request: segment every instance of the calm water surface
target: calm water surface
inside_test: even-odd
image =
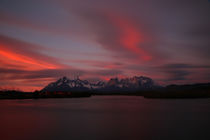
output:
[[[0,100],[0,139],[3,140],[157,140],[181,140],[179,139],[188,140],[210,140],[210,99],[184,99],[174,100],[144,99],[143,97],[127,96],[94,96],[90,98],[70,99],[50,99],[28,100]]]

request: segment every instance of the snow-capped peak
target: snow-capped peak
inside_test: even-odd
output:
[[[111,79],[106,83],[102,81],[98,81],[97,83],[91,83],[87,80],[83,80],[79,79],[79,77],[76,79],[71,80],[64,76],[55,82],[50,83],[49,85],[45,87],[42,91],[62,91],[81,90],[89,90],[107,88],[119,88],[124,89],[122,88],[133,89],[150,89],[154,87],[154,83],[152,79],[147,77],[140,76],[140,77],[135,76],[130,78],[124,78],[119,80],[118,78],[113,78]]]

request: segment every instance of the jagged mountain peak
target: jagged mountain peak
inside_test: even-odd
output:
[[[112,78],[107,82],[107,86],[110,87],[125,88],[141,88],[143,89],[150,88],[154,87],[154,83],[152,79],[148,77],[142,76],[136,76],[128,78],[123,78],[119,80],[118,78]]]
[[[91,89],[102,88],[103,84],[102,83],[104,82],[99,81],[99,82],[95,84],[91,83],[90,82],[86,80],[82,80],[77,77],[77,78],[72,80],[68,78],[65,76],[61,78],[56,81],[51,83],[41,90],[44,92],[60,91],[64,91],[81,90],[86,90]]]
[[[57,82],[53,82],[46,86],[42,91],[46,92],[47,91],[51,92],[52,91],[65,91],[80,90],[84,90],[108,88],[119,88],[124,89],[122,88],[133,89],[150,89],[154,87],[154,83],[152,79],[148,77],[140,76],[134,76],[134,77],[118,79],[116,76],[116,78],[112,78],[107,82],[99,81],[96,83],[92,83],[87,80],[82,80],[77,77],[77,79],[75,79],[71,80],[65,76],[55,81]]]
[[[64,76],[64,77],[61,78],[56,81],[55,83],[67,83],[71,80],[69,79],[68,78]]]

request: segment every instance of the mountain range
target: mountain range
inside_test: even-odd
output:
[[[66,77],[61,78],[56,81],[49,84],[41,90],[32,92],[26,92],[11,90],[0,90],[0,99],[28,99],[51,98],[72,98],[89,97],[93,95],[127,95],[142,96],[145,98],[168,98],[172,99],[181,98],[210,98],[210,83],[200,83],[188,85],[170,85],[163,87],[155,85],[153,80],[150,78],[142,76],[135,76],[130,78],[124,78],[120,79],[116,78],[112,78],[106,82],[100,81],[93,83],[86,80],[82,80],[78,78],[72,80]]]
[[[92,83],[87,80],[82,80],[78,78],[72,80],[64,76],[56,81],[51,83],[42,89],[41,92],[62,92],[79,91],[98,90],[126,90],[143,90],[152,89],[156,87],[153,80],[151,78],[142,76],[136,76],[129,78],[117,79],[119,78],[112,78],[106,82],[102,81],[99,81],[95,83]]]

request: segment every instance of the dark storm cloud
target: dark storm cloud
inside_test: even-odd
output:
[[[96,73],[94,74],[105,76],[117,76],[118,74],[122,74],[122,71],[120,70],[100,70],[93,73]]]
[[[0,23],[2,23],[8,25],[13,25],[26,28],[26,27],[29,28],[36,30],[45,31],[46,31],[47,28],[42,25],[35,23],[32,21],[26,19],[22,17],[18,17],[15,15],[11,13],[7,13],[3,11],[0,10]]]
[[[18,74],[22,74],[26,71],[16,69],[12,69],[0,68],[0,74],[3,74],[1,75],[6,74],[11,74],[9,73]]]
[[[205,41],[209,40],[210,36],[210,28],[209,24],[210,22],[208,23],[205,24],[207,25],[199,25],[189,28],[189,30],[187,31],[185,35],[189,36],[195,39],[196,38],[197,38],[201,40],[207,40]]]
[[[65,69],[53,69],[39,70],[29,71],[25,70],[11,69],[5,69],[1,68],[0,70],[0,74],[3,80],[4,79],[16,80],[27,79],[34,79],[51,78],[58,78],[64,76],[71,76],[79,74],[79,75],[83,75],[84,72],[79,70]]]
[[[186,76],[190,75],[190,72],[185,70],[167,70],[169,71],[165,71],[169,74],[169,78],[166,80],[170,81],[185,80],[187,80],[187,77]]]
[[[168,64],[158,67],[156,67],[156,70],[161,71],[159,72],[165,73],[167,77],[166,81],[180,81],[189,80],[193,78],[197,77],[197,74],[200,77],[205,76],[205,80],[206,79],[210,80],[208,77],[208,74],[210,73],[200,73],[204,70],[205,71],[209,71],[210,69],[210,65],[199,65],[183,64]]]
[[[188,70],[184,68],[186,68],[186,66],[178,64],[174,64],[176,65],[169,65],[163,66],[163,72],[166,73],[167,77],[168,77],[166,81],[172,81],[183,80],[187,80],[187,76],[191,74],[192,73]]]
[[[43,47],[37,45],[33,45],[29,43],[27,43],[23,41],[18,40],[4,35],[0,34],[0,43],[8,46],[6,47],[9,49],[14,49],[14,50],[22,52],[23,51],[29,52],[32,51],[36,51],[38,49],[43,49]],[[32,46],[30,47],[25,47],[27,46]]]
[[[180,63],[176,64],[167,64],[163,66],[162,67],[162,68],[169,69],[188,69],[203,68],[210,68],[210,65],[199,65],[185,64]]]
[[[204,58],[208,61],[210,58],[210,27],[210,21],[202,25],[203,24],[196,25],[192,27],[188,28],[188,29],[184,34],[183,32],[183,36],[186,36],[189,41],[188,47],[192,47],[190,48],[194,49],[194,53],[198,56]]]
[[[168,12],[167,14],[172,16],[167,19],[173,22],[171,22],[165,21],[169,23],[167,24],[162,24],[164,25],[163,30],[167,28],[166,32],[168,32],[168,36],[164,38],[166,38],[166,40],[172,40],[171,44],[169,46],[174,44],[174,46],[177,42],[177,48],[181,48],[176,51],[173,52],[175,53],[179,53],[179,55],[183,54],[180,51],[186,52],[182,55],[186,55],[185,57],[191,56],[198,59],[204,62],[199,62],[202,63],[208,63],[209,57],[210,59],[210,53],[206,53],[210,51],[210,39],[209,41],[210,35],[210,20],[209,16],[210,10],[209,2],[207,0],[195,1],[197,0],[189,1],[185,0],[181,2],[174,2],[176,1],[171,2],[171,4],[168,3],[165,5],[169,7]],[[169,36],[171,36],[172,34],[172,38],[168,37]],[[172,48],[176,48],[176,46],[172,47]]]

